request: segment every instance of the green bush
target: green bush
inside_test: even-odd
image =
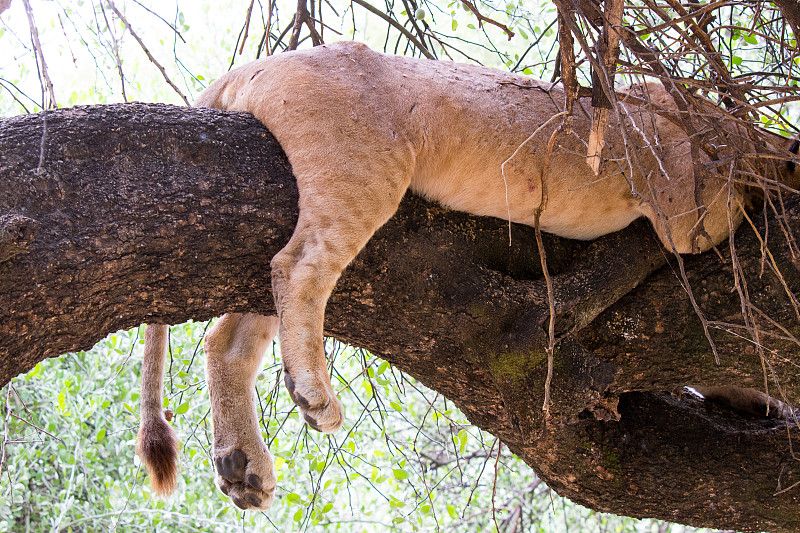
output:
[[[134,453],[138,416],[140,361],[143,341],[142,328],[114,333],[90,350],[44,361],[2,391],[1,412],[7,422],[4,437],[5,460],[0,507],[0,531],[229,531],[235,528],[251,531],[493,531],[496,525],[503,531],[660,531],[689,531],[684,527],[598,514],[574,505],[551,492],[528,467],[502,447],[496,438],[471,426],[453,404],[365,351],[328,340],[327,351],[334,363],[333,382],[345,406],[347,421],[339,433],[327,437],[307,428],[282,386],[281,365],[270,350],[257,381],[263,435],[275,456],[278,479],[277,499],[268,513],[239,511],[214,487],[211,460],[210,408],[203,372],[202,336],[208,324],[188,323],[171,328],[170,352],[165,383],[165,405],[175,413],[173,424],[182,442],[178,492],[165,501],[150,494],[147,475]]]

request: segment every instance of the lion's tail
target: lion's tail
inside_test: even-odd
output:
[[[795,413],[794,409],[789,405],[777,399],[755,389],[729,385],[717,386],[702,386],[692,385],[691,388],[700,393],[706,400],[726,406],[734,410],[754,416],[776,418],[791,418]]]
[[[140,425],[137,441],[136,452],[146,466],[151,478],[151,488],[157,495],[166,496],[172,493],[176,485],[178,456],[178,440],[173,429],[166,419],[162,407],[162,396],[164,365],[167,342],[167,325],[145,325],[145,343],[143,363],[140,411]]]

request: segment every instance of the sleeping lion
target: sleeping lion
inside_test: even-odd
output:
[[[571,239],[592,239],[622,229],[638,217],[648,217],[665,248],[678,254],[704,251],[724,240],[742,219],[743,187],[727,180],[736,154],[755,154],[755,129],[742,126],[716,108],[703,109],[710,141],[699,157],[709,170],[704,179],[696,179],[691,143],[680,122],[677,105],[663,85],[649,83],[620,91],[621,118],[612,118],[607,129],[599,174],[585,162],[592,110],[587,98],[577,102],[572,130],[556,131],[563,120],[564,90],[523,76],[477,66],[385,55],[350,41],[263,58],[222,75],[199,96],[195,106],[250,112],[272,132],[288,156],[299,186],[299,218],[290,242],[271,259],[272,285],[278,317],[227,313],[205,336],[207,385],[211,394],[216,485],[241,509],[266,509],[273,502],[276,480],[272,459],[257,424],[254,382],[265,350],[276,334],[280,336],[285,385],[309,426],[325,433],[336,431],[343,424],[343,409],[330,384],[323,347],[323,319],[326,303],[339,276],[375,232],[394,214],[407,189],[456,210],[532,225],[538,221],[541,230]],[[147,326],[138,452],[149,469],[153,491],[164,495],[175,488],[178,440],[161,412],[166,325]],[[748,167],[792,186],[800,181],[784,138],[758,130],[768,156],[748,159]]]

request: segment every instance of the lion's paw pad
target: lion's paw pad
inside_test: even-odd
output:
[[[267,455],[256,461],[249,461],[246,453],[239,449],[235,449],[228,454],[216,456],[214,460],[217,486],[225,495],[229,496],[235,505],[244,510],[259,509],[264,510],[268,508],[274,499],[276,481],[271,457]]]

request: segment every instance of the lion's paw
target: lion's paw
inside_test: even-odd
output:
[[[272,456],[265,447],[249,453],[237,448],[227,453],[214,452],[215,482],[220,491],[229,496],[235,505],[244,510],[265,510],[270,507],[274,499],[277,480],[275,475]]]
[[[299,408],[305,420],[309,426],[318,431],[325,433],[332,433],[340,429],[344,420],[344,412],[343,407],[334,392],[326,375],[324,380],[304,379],[294,379],[287,370],[284,374],[284,381],[287,389],[293,401]]]

